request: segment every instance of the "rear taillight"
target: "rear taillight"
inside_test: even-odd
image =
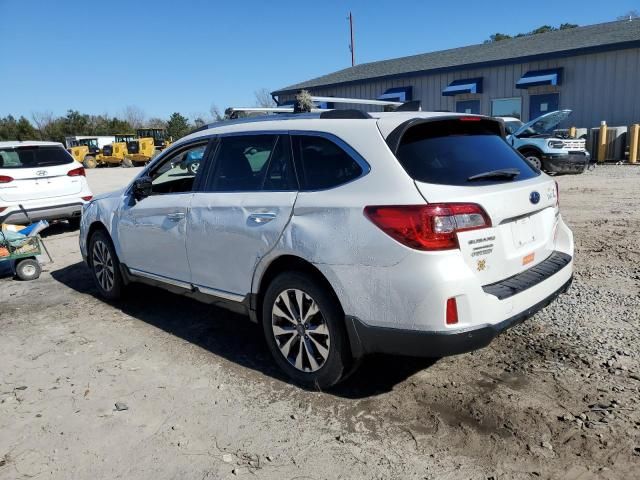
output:
[[[491,227],[490,219],[484,210],[478,204],[456,203],[445,204],[410,205],[402,206],[369,206],[364,209],[365,215],[377,226],[394,239],[408,247],[420,250],[445,250],[458,248],[457,232],[473,230]]]
[[[82,197],[81,196],[82,200],[86,201],[90,201],[93,197],[94,196],[91,195]]]
[[[556,193],[556,206],[559,207],[559,185],[557,181],[555,181]]]
[[[9,207],[0,207],[0,213],[7,209]]]
[[[455,297],[447,299],[446,308],[446,325],[458,324],[458,318],[457,303]]]
[[[480,117],[474,116],[470,116],[466,117],[462,116],[464,117],[459,117],[459,120],[462,121],[480,121],[483,119]]]
[[[13,177],[7,176],[0,175],[0,184],[7,183],[9,183],[13,181],[15,179],[11,178]]]
[[[85,171],[84,167],[78,167],[80,168],[73,169],[69,171],[68,171],[67,175],[72,177],[75,176],[85,176]]]

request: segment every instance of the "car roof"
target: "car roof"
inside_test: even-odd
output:
[[[498,118],[504,121],[517,121],[522,123],[522,120],[515,117],[511,117],[499,116],[494,118]]]
[[[40,141],[22,141],[12,140],[10,141],[0,141],[0,148],[8,148],[36,146],[59,146],[64,148],[62,144],[58,142]]]
[[[370,118],[336,119],[323,118],[317,113],[284,114],[268,115],[216,122],[181,139],[177,143],[181,143],[195,139],[219,134],[238,133],[248,133],[262,131],[304,130],[315,131],[323,130],[322,126],[331,124],[335,127],[337,121],[346,127],[351,122],[376,124],[385,139],[397,126],[407,121],[417,118],[454,117],[465,116],[479,116],[466,114],[447,112],[369,112]]]

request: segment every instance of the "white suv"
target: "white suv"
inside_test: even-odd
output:
[[[24,224],[30,221],[64,219],[77,226],[79,223],[83,205],[93,197],[86,180],[84,168],[76,162],[60,143],[31,141],[27,142],[11,141],[2,141],[0,145],[0,223],[9,223]]]
[[[286,115],[217,124],[183,138],[161,154],[125,190],[95,198],[83,211],[79,244],[102,297],[116,299],[129,281],[145,282],[244,313],[261,325],[268,345],[278,365],[298,383],[322,388],[334,385],[348,374],[356,359],[373,352],[437,357],[465,352],[486,346],[497,334],[533,315],[569,287],[572,277],[574,238],[559,214],[557,186],[553,180],[530,165],[505,142],[502,122],[487,117],[425,112],[364,114],[358,111],[331,111],[318,114]],[[201,158],[196,174],[181,166],[187,157]]]

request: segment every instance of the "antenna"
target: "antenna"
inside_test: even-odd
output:
[[[350,31],[350,40],[349,49],[351,53],[351,61],[352,67],[355,66],[355,51],[354,40],[353,21],[353,17],[351,12],[349,12],[348,21],[349,19]]]

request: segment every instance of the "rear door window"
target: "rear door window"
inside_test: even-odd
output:
[[[320,136],[297,135],[292,137],[298,175],[302,190],[320,190],[333,188],[351,181],[362,175],[363,169],[345,150],[331,140]]]
[[[75,161],[68,152],[61,147],[53,146],[25,146],[23,147],[5,148],[0,150],[0,168],[36,168],[47,167],[70,164]]]
[[[471,186],[530,179],[540,174],[525,160],[500,136],[496,122],[484,120],[471,121],[456,119],[446,120],[420,123],[409,128],[400,140],[396,155],[400,163],[413,179],[421,182],[438,184]],[[513,177],[489,177],[479,180],[470,178],[478,175],[499,170],[518,171]]]

